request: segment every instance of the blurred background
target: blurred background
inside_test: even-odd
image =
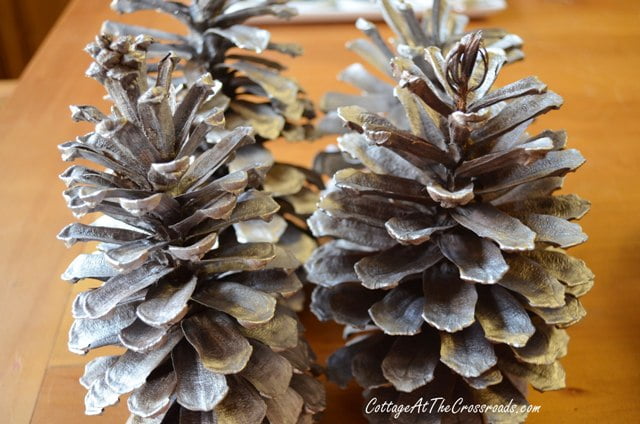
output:
[[[10,95],[20,75],[70,0],[0,0],[0,106]],[[353,21],[360,16],[370,19],[379,19],[377,9],[371,0],[292,0],[291,5],[298,8],[300,15],[292,21],[297,22],[320,22]],[[506,8],[506,0],[453,0],[453,5],[457,9],[475,17],[483,16]],[[431,6],[432,0],[405,0],[419,12]]]
[[[0,0],[0,79],[13,79],[18,78],[28,62],[67,4],[70,0]]]
[[[69,1],[65,0],[0,0],[0,107],[12,93],[17,79]]]

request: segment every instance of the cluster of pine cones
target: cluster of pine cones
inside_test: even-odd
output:
[[[563,388],[565,374],[558,360],[567,353],[566,328],[586,315],[578,299],[592,287],[594,276],[584,263],[564,250],[587,240],[576,221],[588,211],[590,203],[574,195],[555,195],[565,176],[585,162],[578,151],[567,148],[564,131],[526,132],[533,119],[561,105],[562,99],[533,76],[497,88],[495,82],[502,66],[523,58],[521,38],[497,29],[465,33],[466,19],[439,0],[421,19],[403,2],[379,0],[383,16],[395,35],[389,46],[373,23],[360,19],[356,25],[368,37],[347,44],[385,79],[356,63],[339,76],[361,90],[361,95],[330,93],[322,100],[323,119],[314,127],[315,107],[281,64],[259,55],[267,49],[294,56],[302,52],[297,45],[272,42],[268,31],[244,24],[251,17],[269,15],[287,19],[296,13],[282,0],[249,5],[233,0],[193,0],[190,4],[159,0],[114,0],[111,7],[122,13],[156,9],[180,20],[188,29],[187,36],[109,21],[86,50],[94,60],[86,73],[104,86],[113,105],[108,114],[92,106],[72,106],[73,120],[94,123],[94,131],[59,146],[64,161],[83,160],[62,173],[67,204],[76,217],[95,214],[89,224],[75,222],[58,235],[68,245],[89,241],[94,251],[77,256],[63,275],[64,280],[95,282],[74,300],[68,349],[79,354],[114,345],[121,353],[90,360],[80,381],[87,389],[86,414],[100,414],[126,394],[131,423],[306,424],[318,421],[326,405],[321,373],[343,387],[354,377],[368,399],[405,404],[435,397],[487,405],[526,405],[527,385],[541,391]],[[326,369],[317,364],[297,314],[304,306],[303,281],[314,285],[310,309],[320,319],[344,323],[346,344],[329,358]],[[312,170],[277,162],[263,143],[272,139],[309,140],[321,134],[338,134],[338,148],[318,154]],[[527,414],[488,408],[462,416],[423,412],[396,417],[386,412],[365,415],[371,423],[481,422],[523,422]]]

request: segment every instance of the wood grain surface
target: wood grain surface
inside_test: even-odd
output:
[[[525,38],[526,61],[508,67],[500,77],[503,84],[534,73],[565,98],[565,107],[542,118],[535,126],[569,130],[569,146],[580,149],[589,161],[577,174],[569,176],[566,189],[593,201],[593,209],[582,223],[591,240],[573,252],[587,261],[597,276],[596,287],[583,300],[589,316],[569,331],[572,338],[569,354],[563,362],[567,371],[568,390],[542,394],[532,391],[529,401],[542,406],[540,413],[529,416],[530,423],[640,423],[640,340],[639,334],[640,260],[640,85],[637,72],[640,66],[640,3],[636,0],[511,0],[507,11],[474,26],[503,26]],[[69,119],[68,104],[101,104],[101,86],[82,75],[90,60],[81,50],[97,31],[103,18],[114,18],[106,0],[74,0],[27,69],[12,96],[0,110],[0,378],[0,423],[122,423],[127,415],[123,404],[94,419],[83,416],[84,389],[76,382],[87,359],[66,352],[66,334],[70,323],[69,304],[78,289],[59,280],[59,275],[80,248],[66,250],[54,235],[72,219],[61,197],[63,186],[56,176],[65,168],[55,146],[88,130]],[[343,48],[344,42],[359,35],[349,24],[315,26],[276,26],[271,28],[275,40],[300,42],[306,49],[305,57],[287,61],[290,75],[295,75],[316,102],[327,89],[348,89],[335,81],[335,74],[358,58]],[[343,391],[327,383],[329,405],[322,423],[364,423],[360,393],[354,385]],[[339,326],[319,323],[310,314],[303,316],[309,337],[322,362],[341,343]],[[314,144],[274,142],[271,147],[281,160],[308,165],[314,153],[333,140],[326,139]],[[176,25],[169,20],[152,13],[119,18],[171,28]]]

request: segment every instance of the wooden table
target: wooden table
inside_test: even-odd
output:
[[[574,252],[587,261],[597,275],[597,285],[583,301],[590,315],[570,331],[572,339],[569,356],[563,361],[568,373],[568,390],[543,394],[531,393],[531,403],[543,405],[540,413],[530,417],[530,423],[640,423],[639,307],[640,279],[637,268],[640,264],[640,148],[640,85],[637,72],[640,65],[640,4],[637,0],[617,1],[587,0],[511,0],[509,10],[478,25],[506,27],[526,39],[527,60],[503,71],[502,83],[534,73],[567,99],[563,109],[543,118],[544,127],[568,129],[571,147],[579,148],[590,162],[568,180],[567,188],[593,201],[593,210],[582,223],[592,240]],[[57,231],[72,219],[60,195],[64,185],[55,177],[64,169],[55,146],[84,132],[86,128],[69,120],[68,103],[97,103],[102,95],[101,86],[82,75],[90,60],[81,50],[107,17],[113,18],[106,0],[77,0],[72,3],[19,82],[16,91],[0,110],[0,240],[0,414],[2,423],[82,423],[125,422],[125,405],[109,410],[104,416],[90,419],[83,416],[83,390],[77,382],[86,359],[66,352],[66,333],[70,324],[69,303],[77,290],[57,278],[80,248],[67,250],[55,238]],[[306,47],[306,57],[290,62],[290,75],[295,75],[316,101],[324,92],[336,87],[335,74],[357,58],[342,47],[345,41],[359,36],[350,25],[321,26],[281,26],[272,28],[275,40],[298,41]],[[355,385],[344,391],[329,383],[325,423],[360,423],[361,397]],[[304,315],[310,338],[322,361],[341,343],[339,326],[318,323],[311,315]],[[308,165],[313,153],[332,140],[324,140],[314,145],[273,143],[273,150],[284,160]],[[139,22],[167,26],[172,24],[151,13],[132,17]]]

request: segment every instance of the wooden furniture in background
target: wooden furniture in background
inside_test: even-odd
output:
[[[580,149],[589,162],[567,181],[567,189],[593,201],[593,209],[582,223],[591,240],[573,252],[587,261],[597,276],[595,289],[583,299],[589,316],[569,331],[572,338],[568,357],[562,361],[567,370],[568,390],[542,394],[531,392],[531,403],[543,406],[540,413],[530,415],[529,423],[640,423],[640,350],[638,300],[640,296],[640,189],[640,148],[640,79],[636,78],[640,62],[639,1],[633,0],[599,1],[511,0],[508,11],[476,25],[505,27],[526,39],[526,61],[507,67],[498,82],[503,84],[534,73],[565,97],[565,107],[542,118],[539,128],[567,128],[570,146]],[[103,417],[89,418],[83,415],[84,390],[77,382],[87,358],[74,356],[66,351],[66,334],[70,324],[69,303],[78,289],[61,282],[58,277],[79,249],[66,250],[54,235],[72,219],[60,194],[64,185],[55,178],[65,168],[55,146],[80,134],[88,128],[69,120],[68,104],[99,103],[103,93],[98,83],[82,76],[90,60],[81,48],[94,36],[104,18],[114,18],[104,0],[75,0],[69,7],[0,112],[0,411],[2,423],[70,424],[83,423],[123,423],[126,415],[125,404],[109,409]],[[336,89],[335,74],[358,58],[344,48],[344,41],[361,36],[351,25],[270,27],[276,41],[299,41],[306,49],[305,57],[290,61],[290,74],[296,76],[316,102],[327,89]],[[361,396],[355,384],[345,391],[327,383],[329,405],[322,423],[364,424],[361,414]],[[319,323],[310,314],[304,314],[308,334],[321,362],[341,344],[339,326]],[[273,151],[281,160],[308,165],[313,154],[333,139],[328,138],[316,144],[273,142]],[[151,13],[119,18],[154,25],[173,25]]]
[[[25,67],[67,4],[70,0],[0,0],[0,78],[17,78]]]

